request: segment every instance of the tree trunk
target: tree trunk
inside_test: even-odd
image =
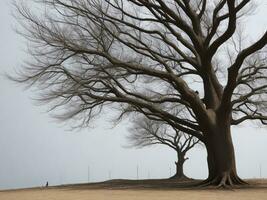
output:
[[[224,120],[220,119],[211,133],[206,134],[207,161],[209,170],[209,176],[205,183],[205,184],[210,185],[216,185],[219,187],[224,187],[242,184],[246,183],[240,179],[237,174],[236,169],[236,164],[234,151],[234,147],[232,141],[230,126],[229,120]]]
[[[177,152],[177,155],[178,159],[176,163],[175,161],[176,169],[176,173],[170,178],[173,179],[187,179],[188,177],[184,174],[183,167],[184,163],[187,159],[184,154],[180,153]]]

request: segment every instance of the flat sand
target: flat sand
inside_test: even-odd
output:
[[[174,200],[197,200],[201,199],[210,200],[251,200],[262,200],[267,199],[267,189],[244,189],[231,191],[201,190],[194,190],[190,191],[186,190],[172,191],[165,190],[161,191],[151,190],[109,190],[107,189],[103,190],[99,189],[93,190],[85,190],[53,189],[27,189],[29,190],[10,191],[0,192],[0,199],[3,200],[121,200]]]
[[[267,188],[265,187],[246,188],[230,190],[201,189],[164,189],[164,190],[153,188],[155,189],[142,189],[132,188],[128,189],[100,188],[88,188],[77,186],[73,187],[62,187],[40,188],[17,190],[0,191],[0,200],[174,200],[172,199],[179,200],[224,200],[267,200]]]

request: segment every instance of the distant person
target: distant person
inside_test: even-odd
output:
[[[45,187],[48,187],[49,185],[47,180]]]

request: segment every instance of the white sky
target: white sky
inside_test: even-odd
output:
[[[94,129],[90,128],[79,131],[68,131],[69,126],[58,125],[45,111],[45,107],[38,108],[30,98],[34,96],[30,91],[26,91],[21,87],[0,76],[0,183],[0,189],[27,187],[44,185],[48,180],[51,185],[81,182],[88,182],[88,165],[90,169],[90,181],[101,181],[109,178],[109,171],[112,178],[136,178],[136,166],[139,165],[139,178],[167,178],[170,174],[170,168],[174,172],[175,153],[167,148],[158,146],[139,150],[122,148],[126,143],[124,137],[127,131],[127,121],[112,129],[110,123],[106,122],[107,117],[97,121]],[[261,167],[261,177],[267,177],[267,128],[259,129],[250,125],[244,126],[232,130],[235,147],[238,172],[242,178],[259,177]],[[25,44],[12,28],[15,23],[11,13],[11,0],[0,0],[0,75],[13,70],[21,64],[26,55],[23,51]],[[185,163],[185,172],[188,176],[196,178],[205,178],[207,174],[206,157],[204,148],[198,147],[189,154],[190,159]],[[267,28],[267,6],[266,1],[262,0],[257,12],[248,22],[248,30],[253,38],[257,36]]]

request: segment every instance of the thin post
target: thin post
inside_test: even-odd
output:
[[[138,181],[139,178],[139,168],[137,164],[136,173],[136,177]]]
[[[109,180],[111,180],[111,171],[109,169]]]
[[[88,166],[88,184],[90,181],[90,166]]]
[[[262,174],[261,163],[259,166],[260,174],[260,178],[262,178]]]

